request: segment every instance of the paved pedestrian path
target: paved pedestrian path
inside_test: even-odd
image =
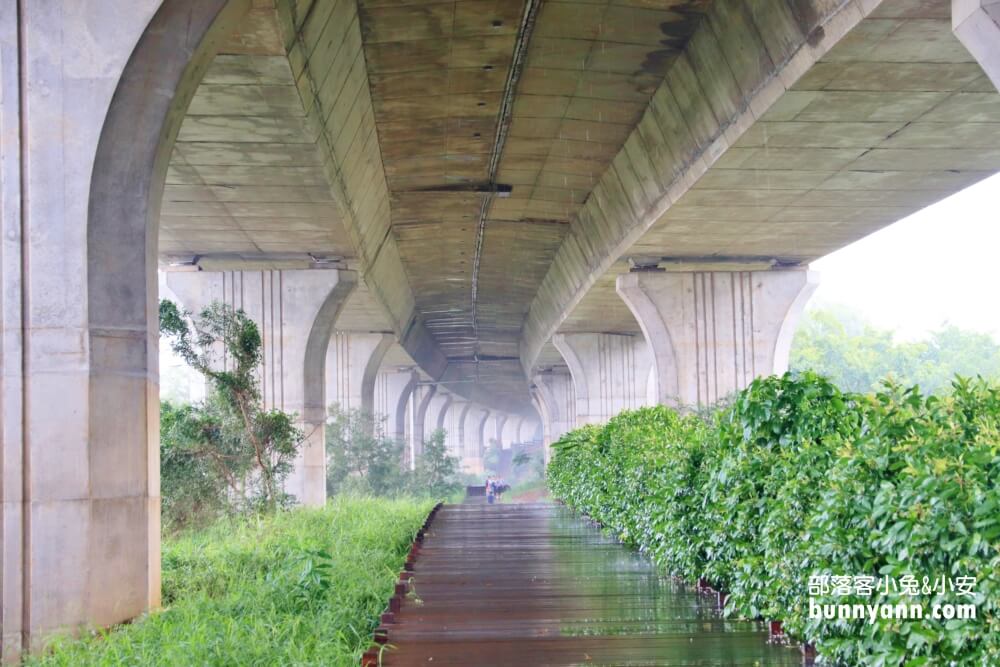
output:
[[[801,657],[796,649],[768,645],[763,624],[723,620],[712,599],[659,574],[648,560],[603,535],[598,529],[557,504],[448,505],[439,511],[426,536],[414,570],[413,589],[389,629],[389,649],[384,652],[382,664],[393,666],[539,666],[543,665],[744,666],[767,667],[801,665]]]

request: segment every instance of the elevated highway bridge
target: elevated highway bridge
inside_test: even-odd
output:
[[[0,7],[0,217],[2,228],[2,615],[5,658],[61,629],[121,622],[159,604],[158,390],[156,301],[161,291],[192,312],[217,299],[245,309],[265,337],[262,383],[266,405],[296,412],[311,435],[288,486],[305,505],[325,500],[323,426],[330,403],[383,414],[387,433],[406,442],[411,461],[439,426],[468,471],[481,471],[487,446],[555,439],[568,429],[650,402],[687,407],[712,403],[760,375],[783,371],[796,319],[816,282],[808,263],[1000,170],[1000,3],[992,0],[165,0],[11,1]]]

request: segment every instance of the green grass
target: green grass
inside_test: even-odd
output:
[[[123,626],[76,640],[63,639],[53,642],[46,653],[27,659],[27,665],[115,665],[283,665],[356,665],[371,641],[371,633],[388,599],[414,534],[433,505],[433,501],[336,498],[323,510],[297,510],[264,519],[224,521],[202,531],[164,541],[163,550],[163,610]]]

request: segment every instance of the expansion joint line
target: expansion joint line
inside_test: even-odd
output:
[[[514,100],[518,84],[525,62],[528,48],[538,12],[543,0],[526,0],[503,93],[495,135],[488,165],[487,178],[490,190],[482,198],[479,212],[472,275],[472,312],[471,320],[476,343],[475,357],[478,365],[479,348],[478,309],[479,277],[487,218],[493,199],[499,165],[511,121]]]

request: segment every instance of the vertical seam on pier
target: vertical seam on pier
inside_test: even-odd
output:
[[[268,356],[267,351],[268,336],[267,327],[267,314],[266,307],[267,301],[265,295],[265,272],[263,269],[260,273],[261,326],[260,324],[261,348],[261,400],[263,409],[267,410],[267,371],[268,373],[267,360]]]
[[[31,528],[30,505],[31,501],[30,436],[27,428],[29,421],[29,393],[27,384],[30,368],[29,355],[30,343],[29,339],[30,295],[26,279],[30,264],[30,245],[27,239],[27,206],[28,192],[25,168],[27,161],[27,150],[26,146],[27,130],[25,90],[27,80],[26,63],[26,47],[24,37],[24,4],[22,0],[18,0],[16,8],[16,21],[15,30],[17,43],[18,91],[17,99],[18,117],[19,186],[20,266],[21,388],[21,469],[22,473],[21,542],[21,627],[20,632],[22,648],[26,648],[30,643],[31,613],[30,597],[31,581]]]
[[[730,274],[730,288],[732,323],[732,330],[733,336],[732,340],[733,356],[733,366],[734,374],[733,378],[734,388],[738,389],[741,383],[739,369],[739,344],[737,336],[737,323],[739,315],[737,311],[736,296],[736,283],[739,279],[739,274],[734,272]]]
[[[749,293],[750,317],[749,343],[750,349],[751,380],[757,377],[756,366],[756,360],[754,340],[755,325],[754,318],[754,302],[753,275],[751,272],[747,272],[748,287]]]
[[[283,364],[284,360],[284,345],[283,326],[284,322],[283,311],[283,271],[278,270],[279,284],[278,290],[279,308],[279,335],[281,339],[281,344],[279,347],[281,354],[281,363],[279,375],[280,385],[280,392],[281,408],[283,411],[285,407],[284,396],[284,378],[285,376]],[[323,408],[325,412],[325,406]]]
[[[698,349],[699,335],[699,324],[698,319],[699,315],[698,302],[698,273],[692,273],[692,289],[693,309],[694,339],[695,337],[694,354],[696,365],[696,403],[700,403],[701,399],[701,363],[700,352]]]
[[[714,390],[714,394],[713,399],[717,399],[720,394],[718,372],[718,355],[717,316],[715,296],[715,272],[709,274],[709,279],[711,290],[712,348],[711,346]]]

